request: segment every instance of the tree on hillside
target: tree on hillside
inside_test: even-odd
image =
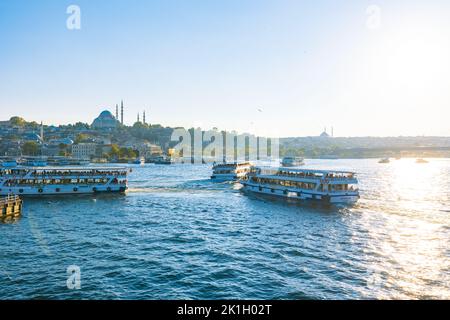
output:
[[[87,140],[88,138],[89,140],[89,135],[85,134],[78,134],[75,139],[75,143],[77,144]]]
[[[68,145],[64,144],[65,143],[60,143],[59,146],[59,155],[62,156],[69,156]]]
[[[119,159],[120,155],[120,149],[118,145],[116,144],[112,144],[111,149],[110,153],[109,151],[109,156],[112,158]]]
[[[38,155],[39,151],[39,146],[36,142],[32,141],[28,141],[30,142],[25,142],[22,147],[22,153],[25,155],[31,156],[35,156]]]
[[[15,116],[16,117],[12,117],[9,121],[11,125],[16,126],[22,127],[26,125],[26,121],[23,118]]]

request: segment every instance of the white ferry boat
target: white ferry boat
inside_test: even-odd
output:
[[[304,159],[300,157],[288,156],[287,156],[282,159],[281,164],[284,167],[293,167],[300,166],[304,165]]]
[[[119,192],[124,193],[128,188],[127,176],[128,172],[126,168],[86,167],[67,167],[63,168],[53,167],[18,167],[14,168],[0,168],[0,195],[6,195],[10,194],[21,195],[51,195],[84,194]]]
[[[238,180],[244,178],[249,172],[253,165],[249,162],[236,162],[232,163],[218,163],[220,164],[214,163],[213,166],[213,173],[211,179],[217,181],[221,181]]]
[[[351,172],[326,170],[318,170],[279,168],[272,168],[254,167],[241,184],[243,185],[243,190],[261,194],[270,195],[299,200],[312,200],[331,204],[338,203],[351,204],[357,202],[359,198],[359,191],[356,186],[358,182],[355,173]]]

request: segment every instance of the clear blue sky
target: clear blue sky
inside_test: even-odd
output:
[[[450,3],[446,1],[381,1],[219,0],[164,0],[154,1],[122,0],[24,1],[0,0],[0,119],[5,120],[14,115],[49,124],[91,122],[104,108],[114,112],[115,104],[124,99],[126,109],[125,120],[129,125],[135,121],[137,112],[147,111],[147,119],[152,123],[175,126],[229,129],[273,136],[319,135],[324,126],[333,127],[337,136],[450,135]],[[66,9],[71,3],[81,7],[81,30],[67,30],[66,25]],[[374,4],[381,8],[380,25],[376,28],[368,27],[368,6]]]

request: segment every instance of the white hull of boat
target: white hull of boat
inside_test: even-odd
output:
[[[359,195],[354,192],[348,192],[344,193],[332,194],[320,193],[309,190],[308,191],[304,190],[297,189],[293,190],[287,189],[282,189],[278,187],[272,186],[263,186],[247,183],[249,182],[242,182],[243,187],[243,191],[246,191],[260,194],[280,197],[288,199],[297,200],[304,201],[302,200],[321,202],[331,204],[352,204],[356,203],[359,199]]]

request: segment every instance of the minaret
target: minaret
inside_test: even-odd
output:
[[[334,127],[331,127],[331,136],[334,137]]]
[[[143,124],[146,124],[146,114],[144,109],[143,114]]]
[[[140,121],[140,115],[138,111],[137,118],[137,123],[141,122]]]
[[[124,122],[124,112],[123,99],[121,102],[121,123],[123,126]]]
[[[116,103],[116,119],[118,122],[119,118],[118,103],[117,105]]]
[[[42,142],[44,142],[44,129],[42,121],[41,121],[40,136]]]

